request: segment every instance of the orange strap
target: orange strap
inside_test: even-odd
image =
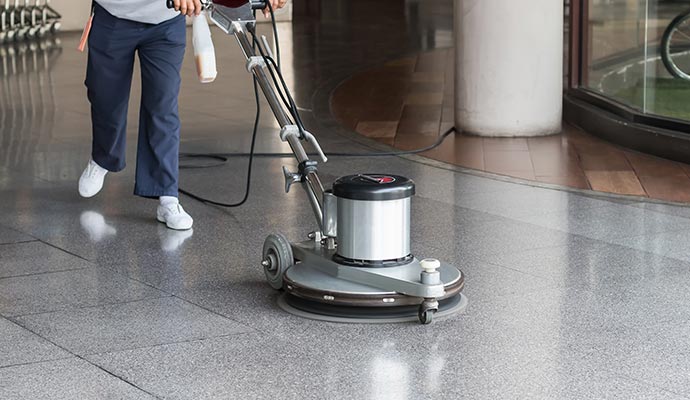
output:
[[[89,35],[92,26],[94,15],[93,10],[87,22],[81,37],[79,44],[77,48],[79,52],[84,52]]]

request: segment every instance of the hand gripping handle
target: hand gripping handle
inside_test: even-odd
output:
[[[259,10],[263,9],[267,7],[267,0],[212,0],[211,3],[217,4],[233,8],[237,8],[242,6],[250,2],[253,10]],[[167,0],[167,8],[174,9],[174,0]]]

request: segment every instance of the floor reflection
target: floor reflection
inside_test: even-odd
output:
[[[194,230],[192,229],[187,230],[183,231],[172,230],[161,224],[158,227],[158,233],[160,240],[161,245],[161,249],[165,252],[174,252],[180,249],[187,239],[192,238]]]
[[[372,360],[371,371],[371,379],[370,384],[371,398],[378,400],[408,399],[408,388],[411,384],[410,380],[415,378],[414,371],[409,371],[409,365],[398,360],[383,356],[381,357],[376,357]]]
[[[80,216],[80,224],[92,243],[97,243],[109,237],[114,237],[117,233],[117,229],[111,225],[107,223],[103,215],[95,211],[83,211]]]
[[[367,397],[375,400],[402,399],[417,399],[419,393],[425,393],[432,397],[443,389],[442,374],[446,365],[445,357],[439,349],[438,343],[430,344],[423,344],[417,357],[413,360],[407,357],[408,351],[396,341],[389,341],[381,344],[380,349],[371,357],[368,374],[370,378],[369,392]]]
[[[57,105],[52,70],[62,51],[60,38],[50,37],[35,41],[4,44],[0,46],[0,117],[0,166],[11,167],[24,166],[34,153],[39,142],[52,137],[56,109]]]

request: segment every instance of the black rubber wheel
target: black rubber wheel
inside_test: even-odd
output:
[[[282,234],[278,233],[269,235],[265,240],[262,253],[264,266],[263,266],[265,275],[268,282],[271,287],[277,290],[283,289],[283,277],[286,271],[294,265],[294,258],[291,246],[289,240]]]
[[[423,310],[420,309],[418,316],[421,324],[426,325],[431,324],[433,321],[433,317],[436,311],[436,310],[431,309]]]
[[[684,13],[676,17],[669,25],[665,31],[662,38],[661,57],[664,64],[669,73],[675,77],[681,79],[690,80],[690,9]],[[682,54],[688,58],[688,66],[684,68],[678,65],[674,59],[678,54]]]

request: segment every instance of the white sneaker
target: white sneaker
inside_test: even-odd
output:
[[[162,223],[166,224],[168,228],[176,230],[187,230],[192,228],[193,224],[193,218],[184,210],[180,204],[168,204],[166,205],[159,205],[157,209],[157,220]]]
[[[86,168],[81,175],[79,182],[79,193],[82,197],[89,198],[94,196],[99,193],[103,186],[105,175],[109,172],[100,166],[92,160],[90,160]]]

